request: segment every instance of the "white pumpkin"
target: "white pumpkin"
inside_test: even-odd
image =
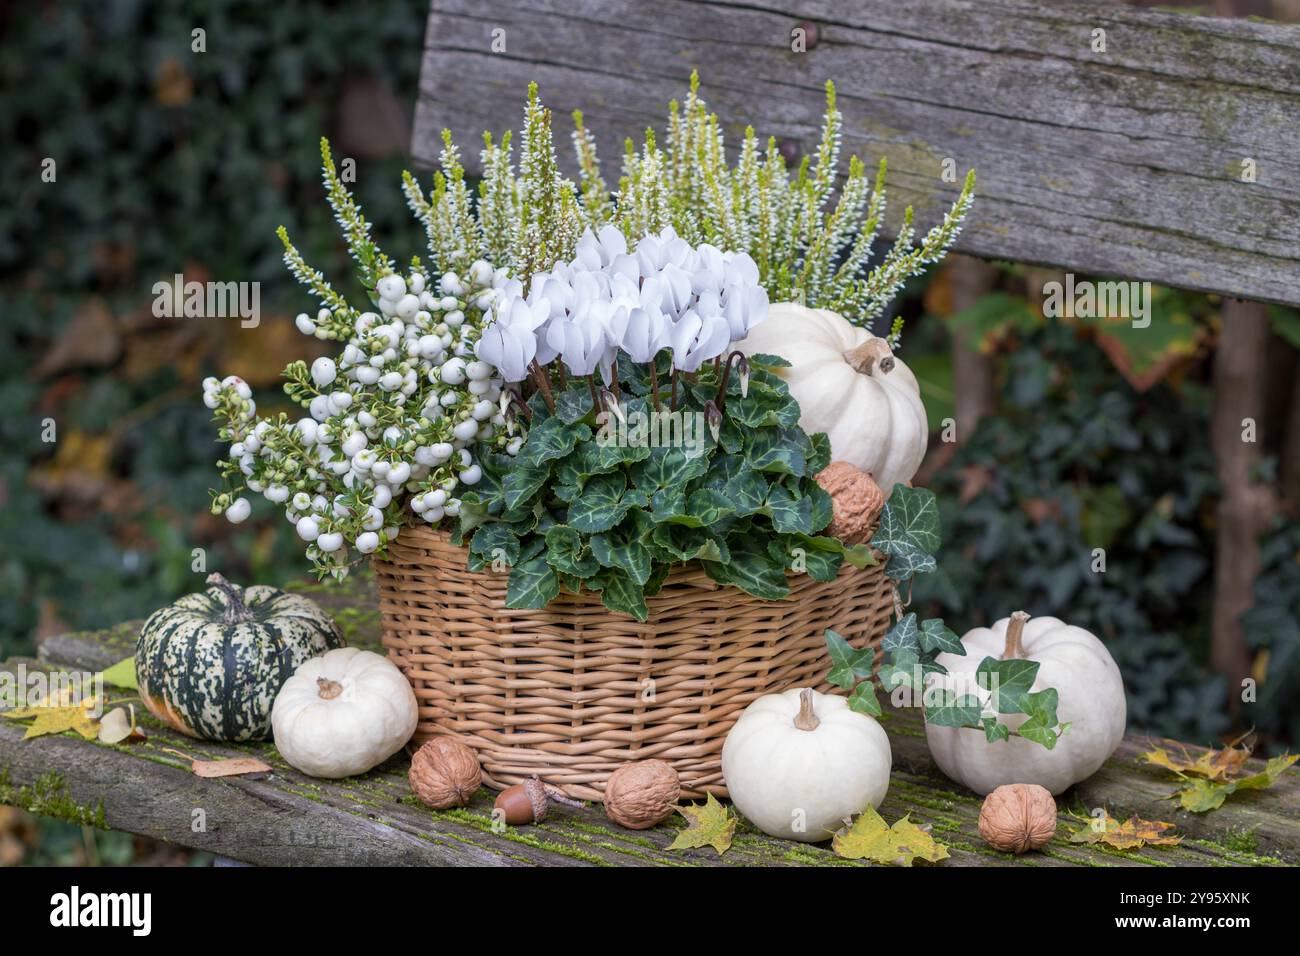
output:
[[[364,773],[388,759],[404,746],[414,732],[418,719],[417,702],[410,684],[398,668],[382,655],[354,648],[340,648],[305,662],[285,683],[275,700],[271,721],[276,747],[290,765],[313,777],[340,778]]]
[[[926,452],[928,437],[927,418],[915,376],[902,361],[894,357],[885,340],[855,326],[834,312],[786,302],[771,305],[766,319],[737,345],[746,355],[773,354],[789,360],[791,367],[778,370],[801,409],[800,425],[808,433],[826,432],[831,444],[832,460],[849,462],[870,473],[887,497],[897,483],[906,483],[914,476]]]
[[[1003,784],[1038,784],[1056,795],[1096,772],[1122,741],[1126,724],[1126,701],[1121,673],[1104,644],[1090,632],[1052,617],[1031,618],[1022,611],[987,628],[975,628],[962,637],[967,655],[940,654],[937,661],[949,670],[949,675],[932,675],[927,685],[938,683],[962,693],[973,693],[987,701],[988,692],[976,684],[975,673],[983,658],[1028,659],[1040,664],[1031,692],[1057,688],[1059,721],[1070,725],[1051,749],[1013,734],[1008,740],[989,742],[981,729],[927,725],[926,732],[931,753],[938,767],[951,778],[984,796]],[[1006,715],[999,718],[1013,729],[1027,718],[1022,715]]]
[[[746,708],[725,739],[721,759],[723,776],[732,802],[749,821],[772,836],[812,843],[830,838],[846,819],[880,803],[887,792],[892,761],[890,746],[885,732],[872,717],[852,711],[844,697],[820,694],[811,689],[796,688],[758,698]]]

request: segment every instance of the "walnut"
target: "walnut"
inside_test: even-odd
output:
[[[466,745],[450,737],[440,736],[428,741],[415,752],[408,776],[412,790],[422,801],[435,809],[445,809],[455,806],[466,806],[481,784],[481,770],[474,752]]]
[[[989,845],[998,850],[1019,854],[1046,845],[1054,835],[1057,827],[1056,804],[1050,792],[1042,786],[1031,784],[1001,785],[986,796],[980,814],[978,828],[981,835]]]
[[[677,771],[664,760],[651,759],[626,764],[615,771],[606,784],[604,799],[606,812],[611,820],[623,827],[636,830],[653,827],[672,814],[680,796],[680,786]]]
[[[867,542],[874,531],[884,505],[884,494],[869,473],[848,462],[836,461],[829,465],[816,476],[816,480],[832,498],[833,516],[830,525],[824,532],[850,545]]]

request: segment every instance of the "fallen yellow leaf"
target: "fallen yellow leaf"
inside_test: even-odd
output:
[[[837,855],[847,859],[868,859],[877,863],[909,867],[918,859],[935,863],[949,856],[947,848],[933,839],[928,830],[910,821],[910,815],[906,815],[891,826],[872,808],[868,807],[847,829],[839,832],[833,837],[832,848]]]
[[[736,826],[736,818],[709,793],[704,804],[678,806],[677,811],[687,820],[687,827],[679,833],[673,843],[668,846],[669,850],[712,846],[720,856],[730,847]]]

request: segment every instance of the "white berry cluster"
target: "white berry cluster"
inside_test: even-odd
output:
[[[442,274],[435,291],[424,272],[385,275],[376,282],[376,312],[322,308],[315,318],[300,313],[295,324],[305,334],[344,342],[338,359],[317,358],[309,368],[297,361],[286,370],[286,392],[309,411],[306,418],[257,419],[249,385],[236,377],[204,380],[204,404],[214,410],[221,439],[231,443],[229,459],[219,463],[228,488],[214,496],[213,511],[238,524],[251,511],[243,487],[283,507],[320,574],[346,575],[350,543],[362,555],[382,552],[401,526],[406,508],[431,525],[460,512],[459,489],[479,483],[483,473],[475,457],[486,445],[513,456],[523,443],[503,414],[503,382],[493,366],[474,357],[476,341],[507,278],[480,259],[462,275]]]

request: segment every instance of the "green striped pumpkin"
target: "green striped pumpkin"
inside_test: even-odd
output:
[[[141,699],[154,716],[190,736],[223,741],[261,740],[270,737],[272,705],[282,685],[302,663],[344,643],[338,627],[316,604],[304,597],[259,584],[245,589],[229,583],[220,574],[211,574],[207,591],[185,596],[169,606],[156,611],[146,620],[137,643],[136,670]]]

